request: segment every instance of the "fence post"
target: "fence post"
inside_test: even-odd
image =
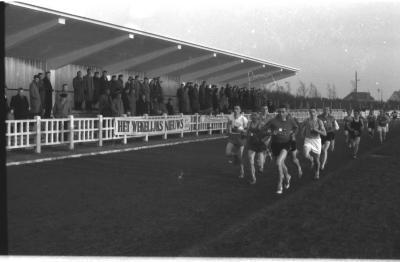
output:
[[[144,142],[148,142],[148,133],[146,133],[144,139],[143,140]],[[144,114],[143,117],[144,119],[148,119],[148,114]]]
[[[103,117],[102,115],[98,115],[98,140],[99,138],[98,145],[100,147],[104,146],[103,145]]]
[[[181,138],[183,138],[184,134],[183,128],[180,135]],[[180,115],[183,119],[184,116],[182,112]]]
[[[166,141],[167,137],[167,128],[166,124],[167,120],[167,115],[165,112],[163,115],[164,119],[164,123],[163,128],[164,126],[164,132],[163,139],[165,139]]]
[[[123,135],[123,144],[127,144],[127,135],[125,135],[127,134]],[[126,114],[122,114],[122,117],[127,117],[127,115]]]
[[[199,114],[197,113],[195,113],[196,123],[196,136],[199,136]]]
[[[73,115],[69,115],[69,132],[70,130],[69,137],[69,149],[72,150],[74,149],[74,117]]]
[[[36,147],[35,152],[37,153],[41,153],[41,117],[39,116],[35,116],[36,122]]]
[[[224,122],[225,121],[222,121],[221,124],[221,134],[224,134]],[[225,117],[224,118],[224,113],[221,113],[221,116],[222,120],[225,120],[224,119]]]

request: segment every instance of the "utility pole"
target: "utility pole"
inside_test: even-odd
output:
[[[361,80],[357,78],[357,70],[355,73],[355,92],[357,95],[358,89],[358,82]]]

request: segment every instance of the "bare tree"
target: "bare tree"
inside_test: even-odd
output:
[[[320,93],[318,91],[316,86],[312,83],[310,83],[309,93],[309,97],[312,98],[318,98],[320,97]]]
[[[327,95],[328,99],[332,99],[332,89],[330,84],[328,82],[327,87]]]
[[[286,86],[286,91],[289,95],[291,92],[291,86],[290,82],[287,81],[285,82]]]
[[[334,83],[332,86],[332,99],[336,99],[337,97],[336,88]]]
[[[306,96],[308,92],[306,85],[301,81],[300,80],[300,84],[297,90],[297,95],[301,97],[306,97]]]

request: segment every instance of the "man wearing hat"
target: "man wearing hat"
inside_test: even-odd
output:
[[[89,67],[87,70],[87,74],[83,77],[84,89],[85,105],[85,109],[91,112],[92,108],[94,93],[94,83],[93,78],[92,71]]]
[[[43,80],[44,87],[45,93],[45,100],[43,104],[43,101],[42,101],[45,112],[44,113],[44,118],[50,118],[53,102],[52,94],[54,90],[51,83],[50,78],[50,71],[47,71]]]
[[[23,88],[19,86],[17,95],[13,96],[11,99],[10,105],[11,111],[14,115],[14,119],[16,120],[23,119],[27,119],[29,115],[29,105],[27,97],[23,95]]]
[[[39,116],[41,115],[42,107],[42,102],[40,96],[38,82],[39,84],[39,76],[35,75],[34,78],[29,87],[29,91],[30,103],[31,114],[35,116],[37,115]]]

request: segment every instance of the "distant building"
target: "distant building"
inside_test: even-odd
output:
[[[347,95],[347,96],[342,99],[344,100],[353,101],[355,100],[359,102],[372,102],[376,100],[371,96],[370,92],[351,92],[351,93]]]
[[[393,101],[400,102],[400,91],[397,91],[393,92],[393,93],[388,100],[389,101]]]

